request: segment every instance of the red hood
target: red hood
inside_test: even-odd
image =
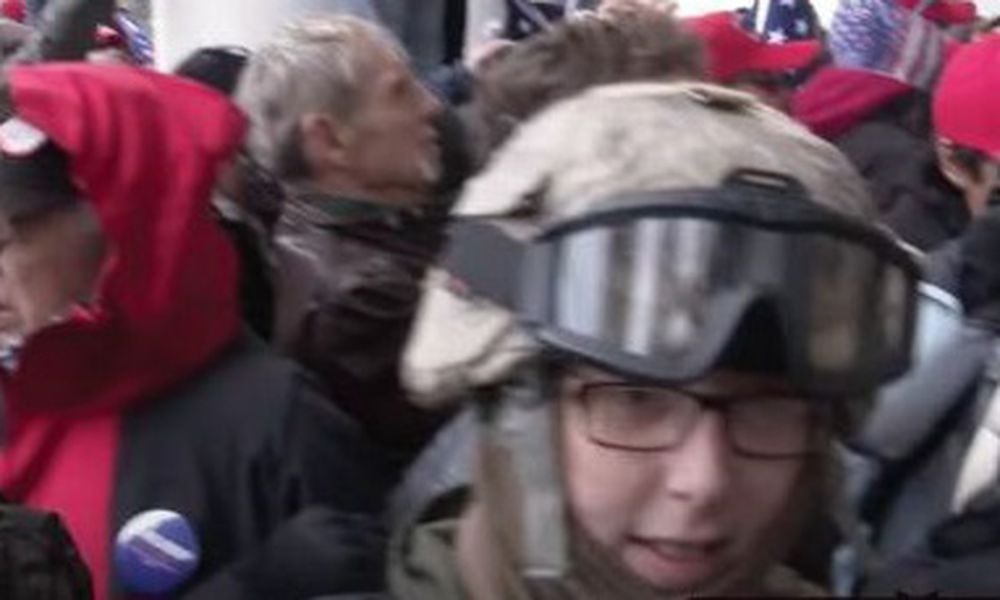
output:
[[[892,78],[874,72],[826,66],[795,94],[792,101],[792,115],[817,135],[832,140],[842,135],[892,101],[914,90],[912,86]]]
[[[199,370],[233,340],[239,329],[236,256],[210,214],[209,202],[218,170],[241,142],[246,123],[236,108],[224,97],[196,84],[146,70],[81,64],[57,64],[10,69],[9,76],[16,114],[49,135],[69,155],[76,183],[96,211],[110,245],[94,305],[76,310],[69,320],[35,334],[23,348],[18,369],[6,382],[6,401],[13,412],[36,413],[56,410],[71,414],[117,411],[151,397]]]

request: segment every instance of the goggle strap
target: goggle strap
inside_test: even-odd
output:
[[[487,222],[469,219],[455,221],[450,230],[450,242],[439,264],[443,269],[466,286],[473,294],[488,299],[506,309],[517,312],[521,305],[522,279],[528,245],[511,237],[495,225]]]

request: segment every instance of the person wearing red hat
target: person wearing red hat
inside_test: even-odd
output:
[[[196,549],[167,545],[172,562],[159,571],[172,573],[173,596],[245,599],[311,597],[330,588],[358,588],[366,574],[381,575],[378,561],[356,560],[353,549],[333,550],[337,534],[319,546],[309,541],[322,529],[350,524],[351,541],[382,545],[373,519],[361,513],[378,512],[387,480],[380,454],[349,419],[333,409],[312,378],[244,333],[237,307],[235,253],[209,213],[209,199],[220,166],[242,141],[246,118],[222,96],[196,84],[142,69],[110,68],[77,62],[42,66],[8,65],[0,81],[0,121],[16,114],[0,130],[0,497],[32,509],[59,513],[93,578],[95,599],[108,600],[151,594],[148,573],[129,558],[158,533],[148,529],[133,537],[127,525],[165,510],[184,516]],[[48,18],[13,60],[80,59],[93,41],[94,27],[111,13],[113,0],[58,0],[47,7]],[[12,600],[10,580],[0,576],[0,599]],[[334,554],[350,562],[346,570],[330,564]],[[355,582],[328,580],[336,572]]]
[[[1000,34],[992,34],[958,50],[949,62],[934,93],[933,102],[933,116],[937,147],[942,171],[951,182],[963,191],[968,208],[975,217],[984,211],[1000,179],[1000,116],[995,107],[997,91],[1000,87]]]
[[[787,112],[792,91],[787,75],[791,72],[802,70],[817,62],[823,51],[822,44],[817,40],[807,40],[783,43],[771,43],[743,29],[734,14],[729,12],[716,12],[686,20],[687,25],[706,43],[709,75],[714,82],[750,92],[763,101]]]
[[[917,10],[912,10],[904,6],[909,0],[843,0],[838,7],[830,27],[828,42],[833,64],[823,69],[797,93],[793,103],[794,115],[822,138],[835,139],[911,90],[931,90],[953,45],[939,23]]]
[[[350,419],[334,409],[312,378],[244,332],[237,304],[237,256],[208,209],[217,171],[242,141],[246,118],[223,96],[203,86],[149,70],[69,63],[8,69],[6,74],[15,117],[0,127],[0,380],[3,438],[0,444],[0,494],[27,506],[60,513],[94,578],[95,597],[105,600],[192,593],[214,598],[298,598],[362,584],[328,578],[338,572],[355,582],[367,563],[354,563],[343,572],[308,538],[347,519],[366,523],[379,509],[389,476],[380,454]],[[151,510],[181,514],[196,541],[193,550],[173,551],[180,562],[169,566],[182,572],[167,589],[151,588],[147,575],[127,559],[133,523],[148,522]],[[269,590],[278,585],[287,595],[235,593],[229,589]]]
[[[959,307],[949,327],[939,316],[920,324],[930,334],[908,376],[880,392],[879,405],[856,444],[876,466],[875,474],[861,490],[859,508],[862,519],[868,522],[880,561],[866,577],[861,596],[895,594],[998,597],[1000,580],[992,566],[1000,559],[1000,483],[997,477],[1000,451],[996,444],[996,425],[1000,412],[1000,396],[997,392],[1000,338],[1000,207],[994,201],[1000,169],[1000,118],[991,108],[1000,79],[1000,36],[994,35],[960,49],[948,64],[933,95],[933,114],[938,162],[935,169],[958,191],[951,199],[974,217],[963,233],[928,255],[925,277],[954,296]]]
[[[940,172],[961,194],[962,205],[977,222],[991,213],[994,221],[1000,221],[1000,193],[1000,118],[995,109],[996,91],[1000,85],[1000,34],[991,34],[962,47],[949,62],[933,95],[933,121],[936,153]],[[971,229],[932,254],[929,261],[929,276],[932,281],[950,291],[968,308],[969,303],[963,290],[961,248],[972,233]],[[990,251],[985,262],[991,264],[997,262]]]
[[[791,105],[794,116],[817,134],[835,143],[868,179],[883,222],[916,249],[929,252],[962,234],[971,217],[961,198],[962,192],[940,172],[931,133],[930,96],[946,62],[959,46],[942,27],[963,18],[955,6],[936,7],[939,3],[913,3],[912,9],[908,0],[842,0],[830,28],[829,45],[834,64],[825,67],[797,91]]]
[[[936,172],[952,190],[952,204],[967,214],[970,220],[978,220],[998,204],[1000,185],[1000,118],[993,108],[996,88],[1000,83],[1000,34],[991,34],[960,48],[949,62],[934,93],[932,103]],[[960,280],[963,240],[970,232],[963,230],[960,235],[937,248],[927,258],[927,279],[951,293],[964,303]]]

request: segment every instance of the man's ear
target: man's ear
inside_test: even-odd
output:
[[[975,165],[971,165],[960,157],[957,147],[949,140],[942,138],[938,138],[935,143],[935,148],[939,167],[942,173],[949,182],[957,188],[964,191],[968,190],[979,181],[981,175]]]
[[[334,116],[326,113],[313,112],[301,116],[298,124],[302,146],[302,153],[305,161],[312,173],[323,173],[333,168],[346,166],[348,155],[349,132],[346,126]]]

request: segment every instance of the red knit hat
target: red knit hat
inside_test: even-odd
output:
[[[781,43],[770,43],[744,30],[737,21],[734,14],[729,12],[716,12],[684,21],[706,43],[709,60],[709,72],[713,80],[724,84],[745,73],[772,73],[800,69],[809,65],[820,55],[822,48],[821,43],[815,40]]]
[[[936,133],[940,137],[987,154],[995,160],[1000,161],[1000,100],[997,95],[1000,85],[1000,34],[993,34],[958,49],[947,65],[934,93],[933,104],[933,116]]]

